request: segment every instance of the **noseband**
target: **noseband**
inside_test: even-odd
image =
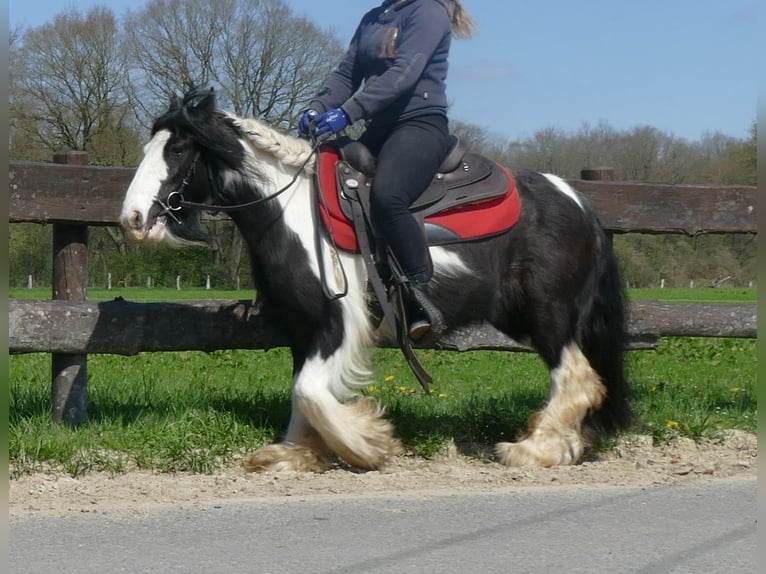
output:
[[[188,186],[195,173],[200,151],[196,152],[195,156],[186,174],[176,190],[170,192],[164,200],[157,195],[153,198],[153,202],[159,206],[160,210],[157,217],[165,215],[171,217],[178,225],[183,224],[177,215],[183,208],[196,209],[215,212],[232,212],[259,205],[275,199],[290,188],[297,180],[300,174],[312,158],[317,154],[319,147],[323,140],[314,140],[309,154],[296,171],[290,182],[274,193],[246,203],[231,205],[217,205],[193,202],[185,200],[183,193]],[[208,183],[212,191],[219,187],[214,181],[208,168],[207,171]]]
[[[161,210],[158,212],[157,217],[166,215],[172,218],[179,225],[183,223],[176,215],[182,208],[185,202],[183,192],[188,186],[196,170],[196,165],[200,155],[200,151],[197,151],[191,164],[187,172],[178,188],[168,194],[164,201],[157,194],[153,201],[160,206]],[[210,179],[209,170],[208,177]]]

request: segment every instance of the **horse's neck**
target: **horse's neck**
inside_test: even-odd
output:
[[[267,169],[262,171],[261,176],[266,183],[254,181],[243,174],[240,184],[243,188],[236,196],[250,196],[250,200],[267,198],[289,185],[284,192],[256,206],[232,212],[231,216],[247,244],[253,264],[260,269],[262,277],[256,279],[261,283],[278,277],[278,281],[284,281],[282,270],[300,259],[312,266],[315,259],[314,240],[314,218],[312,213],[311,196],[312,177],[302,172],[290,186],[290,183],[298,168],[269,165]]]

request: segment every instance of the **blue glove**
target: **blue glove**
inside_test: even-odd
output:
[[[313,109],[307,109],[302,115],[299,121],[298,126],[298,135],[308,138],[310,134],[311,128],[316,119],[319,115],[319,112]]]
[[[334,108],[320,115],[316,120],[313,128],[313,132],[316,137],[329,136],[345,128],[349,123],[349,119],[345,112],[340,108]]]

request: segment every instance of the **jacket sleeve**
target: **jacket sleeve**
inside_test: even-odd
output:
[[[439,3],[429,3],[415,10],[402,25],[396,55],[392,64],[384,73],[367,81],[361,90],[353,95],[341,106],[352,123],[361,119],[367,119],[390,105],[416,85],[430,59],[445,36],[451,33],[451,26],[448,15]]]
[[[360,87],[363,78],[356,64],[356,57],[358,44],[359,28],[357,28],[346,53],[340,63],[328,76],[323,87],[310,103],[309,108],[314,109],[321,113],[340,106],[349,99]]]

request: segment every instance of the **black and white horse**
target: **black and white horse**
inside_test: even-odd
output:
[[[317,235],[312,148],[307,141],[278,132],[258,120],[242,118],[216,109],[212,90],[207,95],[174,100],[167,112],[155,120],[150,140],[125,197],[121,215],[122,224],[134,239],[187,243],[205,240],[197,209],[188,206],[194,203],[217,205],[252,204],[230,214],[248,245],[259,301],[286,334],[293,356],[292,413],[284,441],[257,449],[245,465],[252,470],[327,470],[332,452],[351,465],[364,469],[376,469],[401,450],[383,406],[357,392],[369,382],[368,352],[377,335],[370,317],[366,267],[357,253],[335,249],[324,234]],[[551,382],[549,398],[543,410],[532,417],[528,435],[518,442],[496,444],[497,460],[509,466],[575,464],[594,437],[611,435],[629,424],[628,387],[624,373],[625,301],[613,250],[589,201],[558,177],[521,170],[513,173],[521,204],[519,220],[508,232],[469,242],[430,247],[433,264],[432,297],[442,310],[449,329],[486,321],[515,340],[534,347],[549,369]],[[322,277],[346,293],[342,298],[328,297]]]

